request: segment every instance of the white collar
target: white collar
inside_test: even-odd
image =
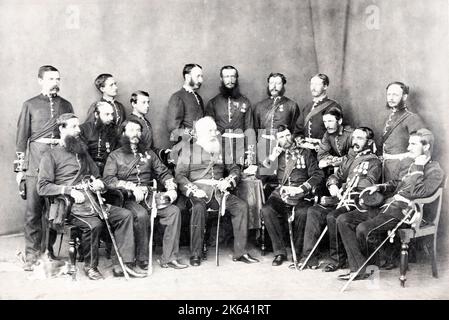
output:
[[[183,87],[186,91],[190,93],[195,94],[195,92],[191,87],[184,84]]]
[[[318,103],[327,98],[327,94],[324,95],[319,97],[317,97],[312,99],[313,103]]]

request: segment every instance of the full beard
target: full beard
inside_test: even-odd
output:
[[[88,148],[86,144],[79,137],[69,136],[65,136],[64,141],[65,149],[69,152],[73,154],[77,154],[83,157],[87,155],[88,153]]]
[[[197,140],[197,144],[201,146],[206,152],[213,154],[219,154],[221,150],[221,145],[219,140],[217,139],[219,138],[214,138],[213,140],[199,139]]]
[[[230,98],[237,99],[241,97],[241,95],[238,81],[237,79],[233,88],[227,88],[222,82],[219,89],[221,94],[226,98]]]
[[[133,154],[133,152],[131,148],[131,143],[129,137],[128,137],[124,135],[120,137],[120,142],[121,148],[122,146],[126,153]],[[145,151],[145,145],[142,140],[139,140],[138,144],[137,145],[137,152],[143,154]]]
[[[278,96],[281,97],[284,95],[285,91],[285,87],[281,87],[283,88],[278,92]],[[269,88],[269,86],[267,86],[267,94],[270,98],[272,96],[271,92]]]
[[[390,107],[387,101],[386,104],[386,108],[389,109],[395,108],[396,110],[400,110],[405,108],[405,103],[402,99],[395,107]]]
[[[109,124],[104,124],[100,118],[98,118],[95,123],[95,130],[101,134],[102,135],[102,139],[104,138],[109,141],[115,140],[117,136],[117,131],[114,122],[112,122]]]

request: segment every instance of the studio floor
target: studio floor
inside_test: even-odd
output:
[[[358,299],[367,300],[384,299],[388,300],[401,299],[449,299],[449,284],[448,259],[439,259],[439,279],[433,278],[431,274],[430,263],[423,261],[416,263],[411,263],[405,288],[400,287],[398,278],[400,269],[375,271],[372,279],[353,282],[343,294],[339,292],[345,282],[338,280],[336,275],[347,272],[343,269],[333,273],[326,273],[319,270],[310,270],[296,271],[288,268],[289,262],[279,267],[271,266],[273,255],[271,251],[262,257],[258,248],[252,247],[249,253],[260,259],[260,263],[250,265],[239,262],[233,262],[231,256],[232,252],[231,248],[220,248],[220,267],[215,266],[215,249],[211,248],[208,258],[200,267],[191,267],[182,270],[162,269],[156,261],[152,262],[155,270],[149,278],[127,280],[112,277],[111,262],[101,255],[99,268],[106,280],[90,281],[80,269],[76,282],[70,276],[64,275],[54,278],[44,278],[42,271],[24,272],[17,254],[23,250],[24,240],[22,235],[0,237],[0,299],[28,300],[53,299],[75,300],[82,299],[113,299],[208,300],[222,299],[227,300],[270,300],[283,299],[288,300],[313,299]],[[182,262],[188,262],[188,247],[182,247],[180,252]],[[62,258],[67,256],[67,250],[63,247],[61,253]],[[82,268],[82,263],[78,263],[78,269]],[[159,249],[154,260],[158,258]]]

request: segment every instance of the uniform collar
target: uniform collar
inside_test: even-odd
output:
[[[191,87],[187,86],[184,84],[183,87],[183,89],[189,93],[196,94],[195,92]]]
[[[316,98],[313,98],[312,100],[314,104],[317,104],[325,100],[326,98],[327,100],[327,95],[324,95],[324,96]]]
[[[135,111],[133,111],[132,114],[141,119],[144,119],[145,120],[144,116],[139,113]]]
[[[113,98],[103,96],[102,99],[103,100],[110,103],[115,103],[115,99]]]
[[[44,98],[48,98],[49,100],[50,96],[53,98],[53,99],[58,96],[56,92],[56,94],[47,94],[49,93],[44,94],[42,91],[41,94]]]
[[[366,149],[362,151],[358,153],[357,153],[356,157],[357,157],[370,154],[371,153],[372,153],[371,149]]]

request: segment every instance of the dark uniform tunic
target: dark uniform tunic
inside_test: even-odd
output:
[[[318,101],[312,102],[307,103],[304,107],[301,113],[301,116],[298,120],[297,126],[301,129],[301,133],[304,137],[308,138],[321,139],[326,131],[324,124],[322,120],[322,112],[331,108],[337,107],[342,112],[342,107],[336,102],[330,99],[327,96],[322,99]],[[308,122],[305,121],[309,114],[310,114]]]
[[[36,186],[39,164],[43,154],[50,150],[51,145],[46,143],[36,142],[41,138],[53,138],[53,132],[56,128],[56,120],[59,115],[66,113],[73,113],[73,108],[70,102],[58,96],[53,97],[50,102],[50,98],[41,94],[24,102],[18,121],[17,127],[16,146],[16,152],[25,154],[25,162],[20,170],[25,171],[26,176],[26,196],[27,200],[25,216],[25,249],[27,257],[37,254],[41,248],[42,233],[41,216],[42,218],[43,200],[37,194]]]
[[[206,116],[211,116],[215,121],[218,129],[222,134],[225,132],[233,132],[239,128],[240,132],[244,133],[246,129],[254,129],[251,103],[248,98],[242,95],[237,98],[230,97],[226,98],[222,94],[218,94],[207,103],[205,113]]]
[[[115,130],[114,132],[110,132],[108,137],[106,130],[99,130],[96,126],[94,121],[84,122],[80,127],[81,131],[80,136],[85,143],[88,147],[88,151],[90,155],[95,162],[99,169],[100,174],[102,174],[106,160],[108,156],[112,151],[116,149],[118,142],[118,136],[116,131],[116,127],[114,126]]]
[[[347,154],[350,149],[352,145],[352,134],[354,130],[348,126],[341,126],[337,132],[330,134],[326,131],[323,136],[317,153],[318,161],[326,158],[331,156],[334,157],[342,157]]]
[[[176,178],[180,191],[191,200],[192,204],[191,220],[190,221],[191,252],[192,256],[200,256],[203,242],[206,216],[206,210],[212,206],[217,207],[217,203],[221,202],[221,194],[219,190],[215,190],[214,183],[223,178],[228,179],[234,188],[238,184],[240,177],[240,166],[233,164],[224,165],[221,155],[211,155],[195,142],[194,143],[186,142],[180,154],[176,168]],[[231,215],[234,238],[234,258],[238,258],[246,253],[248,213],[248,205],[242,200],[230,193],[226,201],[226,209]],[[200,189],[206,192],[207,198],[198,198],[192,195],[194,189]]]
[[[244,161],[245,143],[248,149],[248,145],[255,145],[255,135],[253,123],[253,114],[251,104],[248,98],[242,95],[239,98],[225,97],[221,94],[219,94],[209,101],[206,107],[205,115],[210,116],[215,120],[217,127],[221,134],[226,133],[246,133],[245,137],[239,138],[230,138],[222,137],[223,141],[222,142],[225,152],[225,156],[230,158],[228,162],[234,162],[241,163],[240,160]],[[251,132],[246,132],[246,130],[251,128]]]
[[[404,218],[403,210],[407,209],[409,201],[416,199],[428,197],[435,193],[440,186],[444,178],[444,173],[437,161],[430,161],[424,166],[414,164],[414,160],[408,158],[400,161],[399,174],[392,180],[379,189],[383,192],[402,196],[405,200],[396,200],[392,197],[385,201],[386,206],[377,209],[378,214],[374,217],[370,218],[367,213],[355,210],[340,216],[337,220],[338,229],[341,235],[348,258],[350,270],[355,271],[359,269],[366,259],[364,253],[367,253],[367,239],[372,231],[381,232],[385,232],[395,227],[399,221]]]
[[[92,103],[88,110],[87,115],[85,122],[93,121],[95,120],[94,113],[96,105],[99,102],[106,102],[110,104],[113,108],[114,112],[114,122],[115,122],[117,126],[119,126],[127,119],[127,115],[126,108],[119,101],[113,100],[114,101],[107,100],[102,97],[99,101]]]
[[[399,171],[400,159],[388,159],[392,156],[407,152],[408,142],[411,132],[418,130],[425,127],[425,124],[417,114],[410,112],[406,107],[396,111],[394,108],[385,122],[382,139],[382,150],[384,158],[384,174],[383,181],[389,181],[393,179],[399,174],[398,169]]]
[[[204,116],[204,108],[203,101],[200,95],[194,91],[188,91],[183,87],[171,96],[168,103],[167,118],[166,123],[168,131],[170,134],[170,141],[178,141],[178,137],[182,136],[182,132],[173,132],[178,129],[184,130],[185,129],[191,130],[195,122]]]
[[[38,195],[45,196],[70,195],[72,188],[76,185],[80,183],[83,177],[92,175],[99,178],[99,170],[88,154],[83,157],[69,152],[62,146],[58,146],[49,152],[45,153],[40,164],[38,180]],[[82,192],[85,197],[85,201],[80,204],[73,203],[71,211],[71,222],[82,229],[83,234],[81,239],[82,243],[85,264],[89,267],[98,267],[98,257],[99,237],[104,224],[99,217],[99,206],[96,195],[92,191]],[[113,228],[119,251],[125,263],[130,263],[134,261],[134,236],[132,224],[132,213],[126,209],[113,206],[108,206],[109,211],[108,215],[111,226]],[[118,263],[116,256],[114,254],[114,264]]]
[[[300,111],[297,103],[284,96],[276,97],[277,98],[271,97],[267,98],[257,103],[254,107],[254,126],[256,130],[261,129],[266,129],[265,134],[273,134],[271,130],[276,130],[281,125],[286,126],[292,134],[297,131],[296,124],[298,118],[300,114]]]
[[[275,137],[277,128],[281,125],[286,126],[292,134],[299,132],[301,130],[296,127],[297,120],[300,115],[300,111],[298,106],[295,102],[284,96],[279,97],[270,97],[257,103],[254,107],[254,126],[257,136],[257,155],[260,163],[268,155],[270,154],[275,146]]]
[[[282,237],[284,233],[281,227],[280,219],[285,219],[286,215],[290,216],[293,206],[295,215],[294,222],[294,242],[297,254],[302,251],[304,234],[304,229],[306,221],[307,208],[311,205],[310,201],[305,200],[304,196],[309,196],[313,189],[323,182],[324,176],[323,172],[318,166],[316,158],[309,149],[297,148],[293,148],[281,153],[278,159],[277,175],[279,187],[274,190],[263,207],[262,212],[263,218],[272,242],[274,255],[282,254],[286,255],[286,247]],[[285,203],[281,198],[280,191],[280,186],[289,186],[300,187],[303,192],[302,196],[289,197]]]
[[[145,154],[139,153],[134,154],[127,148],[121,147],[110,154],[106,164],[103,176],[107,185],[112,188],[119,188],[121,183],[132,182],[139,186],[152,186],[152,178],[156,178],[165,185],[167,189],[175,189],[174,179],[167,168],[158,157],[151,149],[147,148]],[[164,231],[163,242],[163,251],[161,259],[161,265],[177,259],[179,248],[179,240],[181,224],[181,217],[179,208],[173,205],[167,207],[159,210],[157,214],[160,218],[159,222],[166,227]],[[129,209],[133,214],[134,218],[134,230],[136,245],[136,259],[141,262],[148,262],[149,258],[149,229],[151,222],[149,209],[151,210],[145,202],[138,203],[134,200],[129,199],[125,203],[125,208]],[[147,198],[151,200],[151,195]]]
[[[356,153],[351,149],[347,155],[343,157],[343,161],[337,172],[329,177],[327,183],[328,187],[334,184],[338,186],[346,183],[342,195],[352,185],[352,192],[360,192],[364,189],[377,183],[381,176],[382,167],[380,159],[369,150]],[[337,209],[334,207],[324,207],[316,203],[313,207],[310,207],[307,213],[307,221],[305,231],[303,256],[307,257],[311,251],[318,239],[322,230],[327,224],[329,237],[330,256],[333,264],[339,265],[340,267],[344,264],[346,256],[340,239],[337,231],[336,220],[339,215],[354,209],[354,205],[348,205],[349,209],[344,205]],[[309,261],[308,265],[318,265],[318,257],[315,253]],[[349,197],[357,202],[357,197],[351,196]]]

